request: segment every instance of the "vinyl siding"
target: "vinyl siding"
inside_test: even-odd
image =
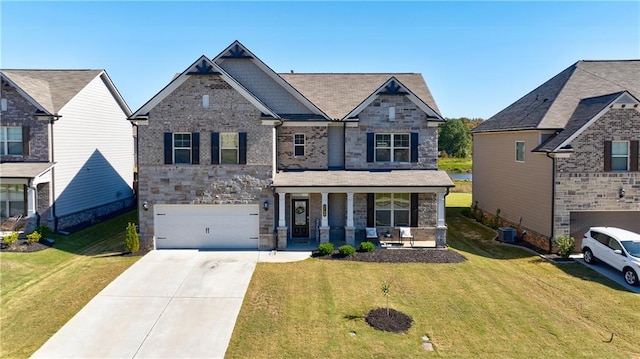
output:
[[[61,117],[54,125],[55,183],[56,215],[61,216],[121,200],[132,196],[133,168],[133,138],[131,125],[100,76],[93,80],[68,103],[60,112]]]
[[[537,232],[544,235],[551,235],[552,165],[552,160],[545,155],[531,152],[539,143],[539,133],[535,131],[524,131],[520,132],[494,133],[474,133],[473,156],[473,202],[477,201],[480,208],[489,213],[494,214],[497,209],[501,210],[500,216],[517,225],[521,217],[523,227]],[[515,141],[525,141],[525,163],[515,162]]]

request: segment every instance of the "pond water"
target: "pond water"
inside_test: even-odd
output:
[[[461,181],[472,181],[472,173],[463,173],[455,172],[451,172],[447,174],[449,175],[449,176],[452,180]]]

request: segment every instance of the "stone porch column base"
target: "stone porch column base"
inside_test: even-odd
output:
[[[446,242],[447,230],[447,226],[438,226],[436,229],[436,247],[439,248],[446,248],[447,246]]]
[[[345,227],[345,234],[346,244],[350,245],[355,247],[355,227]]]
[[[288,227],[278,227],[277,230],[277,249],[286,249],[287,247],[288,231]]]
[[[330,227],[326,226],[327,227],[322,226],[324,227],[320,227],[320,243],[326,243],[330,241]]]

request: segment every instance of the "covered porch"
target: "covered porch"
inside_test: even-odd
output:
[[[277,196],[277,248],[316,248],[319,243],[331,242],[336,245],[347,244],[357,247],[363,241],[368,240],[384,246],[446,247],[445,197],[454,185],[445,171],[429,170],[343,171],[320,171],[280,172],[275,175],[273,186]],[[401,236],[400,228],[410,230],[411,238]],[[376,236],[367,235],[367,228],[375,228]]]
[[[6,162],[0,164],[0,217],[3,231],[15,231],[19,230],[29,233],[39,225],[39,212],[49,207],[50,199],[49,183],[53,180],[51,174],[54,163],[50,162]]]

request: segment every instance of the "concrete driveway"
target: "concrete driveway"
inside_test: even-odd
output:
[[[212,251],[180,250],[162,250],[150,252],[124,272],[96,296],[37,351],[32,358],[223,358],[247,289],[257,262],[286,262],[304,259],[310,257],[310,252]]]
[[[580,263],[586,266],[604,276],[615,282],[629,291],[635,293],[640,294],[640,287],[636,286],[632,286],[626,283],[621,272],[618,271],[604,263],[600,262],[596,264],[588,264],[584,261],[582,253],[581,255],[572,256]]]

